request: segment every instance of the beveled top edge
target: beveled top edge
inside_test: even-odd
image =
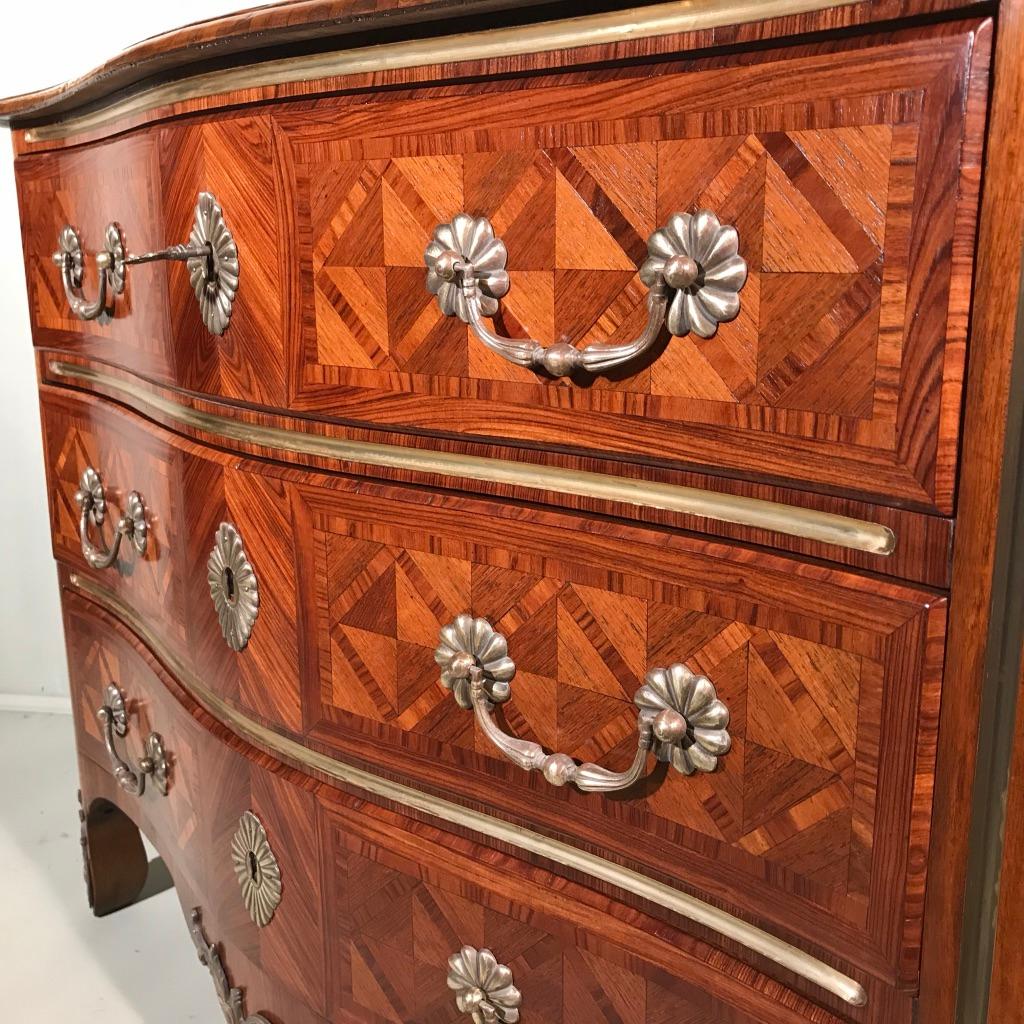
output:
[[[248,63],[259,60],[260,51],[276,46],[342,38],[346,35],[437,20],[543,5],[551,0],[282,0],[195,22],[136,42],[86,73],[57,85],[0,98],[0,124],[19,118],[56,116],[136,85],[155,75],[171,76],[201,62],[230,58],[232,63]]]
[[[48,129],[45,137],[60,138],[114,119],[122,106],[136,111],[152,109],[168,98],[170,83],[175,100],[218,95],[238,86],[276,84],[276,75],[258,73],[259,65],[311,62],[310,76],[293,67],[283,81],[309,80],[325,67],[322,56],[332,50],[344,74],[346,37],[364,54],[384,40],[387,51],[404,41],[418,43],[415,26],[434,23],[428,34],[462,33],[462,38],[524,30],[521,43],[501,41],[508,55],[537,52],[537,28],[553,26],[558,47],[607,46],[646,37],[789,19],[797,15],[813,17],[841,7],[843,14],[818,22],[788,25],[780,33],[842,27],[971,8],[978,0],[674,0],[600,0],[586,5],[554,0],[286,0],[193,24],[136,43],[87,74],[52,87],[0,99],[0,124],[47,126],[86,111],[90,113],[64,131]],[[382,67],[404,65],[390,57]],[[282,62],[281,50],[295,48]],[[435,58],[445,50],[435,46]],[[153,92],[152,104],[144,98]]]

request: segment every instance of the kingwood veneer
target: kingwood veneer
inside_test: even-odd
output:
[[[143,44],[68,86],[0,103],[12,124],[56,557],[59,564],[81,769],[83,842],[91,905],[102,915],[133,901],[147,878],[140,828],[164,855],[228,1022],[623,1024],[907,1024],[986,1020],[995,877],[1017,878],[1015,833],[1002,849],[999,789],[1009,772],[1020,606],[994,597],[1014,582],[1018,445],[1006,447],[1024,223],[1020,3],[899,2],[652,5],[564,20],[567,4],[307,1],[207,22]],[[1005,953],[1013,908],[1002,914],[992,1024],[1008,1022],[1016,971]]]

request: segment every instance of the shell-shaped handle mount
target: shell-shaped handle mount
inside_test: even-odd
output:
[[[579,348],[562,341],[546,347],[532,338],[515,339],[497,335],[482,320],[495,315],[511,284],[506,267],[508,255],[504,241],[496,236],[489,219],[462,212],[436,229],[424,253],[427,290],[436,295],[443,315],[461,318],[484,345],[515,364],[565,378],[577,372],[602,373],[626,365],[651,348],[665,326],[674,337],[693,333],[704,339],[713,336],[721,323],[733,320],[741,310],[739,294],[747,279],[747,263],[740,254],[737,228],[722,224],[712,211],[701,210],[693,214],[677,212],[648,238],[648,256],[639,269],[640,280],[648,287],[648,321],[639,337],[624,343],[592,343]]]
[[[188,243],[172,245],[161,250],[134,255],[127,251],[122,230],[116,222],[108,223],[104,235],[104,248],[94,256],[98,274],[97,298],[89,300],[82,293],[85,264],[85,256],[78,231],[70,225],[64,225],[58,235],[58,248],[51,258],[60,269],[64,290],[73,315],[82,320],[105,319],[113,315],[114,298],[125,291],[128,267],[139,264],[160,261],[185,262],[204,324],[212,335],[223,334],[229,323],[238,286],[240,268],[237,245],[225,221],[222,209],[211,193],[201,192],[197,199]]]
[[[540,744],[509,735],[500,728],[492,715],[495,705],[509,700],[516,666],[508,654],[507,639],[486,620],[465,613],[442,628],[434,659],[441,668],[441,681],[462,708],[473,711],[483,732],[504,755],[526,771],[539,770],[552,785],[561,786],[571,783],[584,792],[626,790],[642,777],[649,752],[685,775],[716,771],[719,759],[731,749],[728,707],[719,699],[714,684],[705,676],[697,675],[682,664],[650,669],[633,699],[637,709],[637,753],[629,769],[616,773],[594,763],[578,763],[566,753],[547,753]]]

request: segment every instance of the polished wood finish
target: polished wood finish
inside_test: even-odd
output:
[[[283,297],[277,285],[282,253],[275,201],[270,122],[266,118],[246,116],[217,126],[171,126],[67,154],[44,155],[19,180],[27,279],[33,307],[33,329],[35,341],[114,361],[135,371],[191,389],[278,406],[285,402]],[[117,220],[129,252],[147,252],[188,240],[198,193],[211,190],[221,203],[242,255],[244,282],[238,293],[228,335],[212,337],[202,322],[186,268],[180,263],[149,263],[129,268],[125,293],[117,298],[115,315],[108,322],[75,320],[68,307],[59,272],[50,259],[62,223],[74,223],[90,255],[102,244],[106,223]],[[97,286],[91,256],[84,286],[93,295]]]
[[[69,135],[36,142],[29,132],[14,134],[15,152],[28,152],[96,140],[155,120],[207,109],[212,105],[242,105],[346,90],[379,89],[412,82],[443,81],[563,67],[568,59],[581,66],[656,58],[668,54],[749,44],[894,21],[940,17],[969,5],[963,0],[864,0],[780,15],[781,5],[768,2],[752,17],[749,5],[739,4],[742,23],[728,16],[731,9],[718,0],[692,5],[699,26],[702,14],[711,16],[709,25],[651,35],[627,30],[568,51],[564,48],[458,60],[439,65],[383,66],[372,72],[348,72],[344,67],[345,49],[338,51],[342,67],[333,73],[305,75],[294,81],[240,85],[218,73],[218,61],[213,60],[213,81],[206,61],[218,51],[227,58],[227,74],[240,70],[244,82],[247,61],[259,61],[273,44],[303,43],[315,53],[332,45],[372,45],[380,40],[380,27],[401,21],[400,10],[421,21],[398,39],[424,33],[423,17],[438,16],[435,32],[483,29],[494,23],[477,15],[502,8],[529,8],[535,4],[500,0],[309,0],[296,3],[282,3],[201,23],[145,41],[75,82],[0,101],[0,119],[21,125],[75,113],[78,106],[91,100],[117,99],[117,90],[127,86],[127,101],[136,100],[139,109],[118,113],[98,126],[78,129]],[[643,15],[651,0],[600,0],[587,5],[587,13],[625,8]],[[550,1],[538,11],[527,10],[523,19],[561,17],[581,12]],[[366,35],[338,39],[339,31],[368,28]],[[172,96],[146,97],[169,82]],[[470,18],[442,21],[443,14],[470,14]],[[193,68],[198,74],[194,80],[176,81]],[[450,47],[442,43],[437,53],[445,58]]]
[[[489,946],[512,967],[533,1017],[556,1024],[592,1021],[595,1007],[623,1013],[639,1024],[663,1024],[683,1018],[701,1024],[730,1020],[740,1024],[839,1024],[839,1018],[748,967],[646,915],[543,870],[313,780],[248,746],[203,712],[119,622],[77,595],[66,593],[64,605],[76,692],[76,720],[83,761],[83,793],[87,806],[110,800],[142,827],[167,861],[185,908],[201,906],[206,934],[221,943],[233,983],[244,989],[248,1008],[287,1021],[391,1021],[397,1024],[433,1024],[460,1019],[445,981],[448,956],[465,943]],[[94,728],[94,705],[111,674],[133,698],[133,729],[160,728],[176,759],[168,797],[142,801],[120,792],[105,769],[105,754]],[[286,895],[270,927],[258,930],[246,914],[230,864],[229,844],[238,816],[249,807],[262,819],[280,860]],[[208,849],[201,861],[187,855],[192,843]],[[310,941],[323,933],[326,945]]]
[[[490,13],[511,7],[539,5],[542,0],[335,0],[287,0],[198,21],[138,42],[80,77],[55,86],[0,100],[0,119],[5,122],[52,117],[121,89],[137,86],[141,80],[155,75],[180,74],[191,66],[227,56],[251,59],[269,47],[315,40],[338,42],[345,36],[404,24]]]
[[[892,840],[906,835],[910,774],[927,791],[933,736],[912,724],[937,704],[937,667],[941,663],[942,601],[872,585],[870,598],[850,579],[813,575],[728,551],[611,530],[576,532],[580,524],[548,515],[522,515],[479,503],[342,487],[332,482],[330,489],[301,487],[296,496],[297,554],[302,633],[307,640],[303,703],[305,729],[313,739],[431,783],[619,853],[794,929],[882,976],[913,975],[918,880]],[[733,711],[733,748],[716,774],[691,778],[659,771],[628,803],[553,789],[504,761],[439,685],[432,654],[439,629],[463,610],[484,616],[506,635],[519,668],[511,702],[502,709],[508,730],[581,759],[624,769],[635,747],[636,712],[630,701],[648,668],[680,661],[710,676]],[[905,923],[897,927],[892,912],[895,891],[906,891]]]
[[[946,754],[937,770],[934,829],[947,838],[934,848],[926,904],[920,1004],[921,1021],[953,1021],[957,999],[956,951],[961,941],[972,790],[979,738],[977,727],[989,648],[1000,497],[1013,356],[1020,334],[1021,271],[1024,266],[1024,203],[1018,184],[1024,174],[1024,143],[1018,121],[1024,105],[1024,70],[1018,57],[1024,42],[1024,2],[1013,0],[1002,5],[995,73],[1000,83],[994,97],[986,161],[986,186],[980,226],[978,261],[975,283],[978,296],[971,325],[971,352],[958,499],[958,516],[945,679],[952,682],[941,710],[940,733]]]
[[[989,33],[956,28],[873,47],[871,37],[849,44],[689,62],[679,75],[672,64],[562,81],[500,82],[449,89],[446,103],[425,95],[328,100],[274,119],[288,144],[286,189],[296,195],[304,337],[291,376],[294,407],[401,426],[564,447],[567,437],[592,450],[700,464],[873,494],[945,512],[951,511],[975,189],[974,185]],[[750,271],[737,320],[720,326],[714,339],[673,338],[628,370],[588,382],[553,380],[507,363],[483,347],[456,318],[445,318],[423,285],[422,251],[435,226],[463,208],[489,216],[508,247],[511,288],[496,322],[500,332],[551,341],[629,340],[646,321],[645,290],[636,275],[650,233],[674,211],[706,207],[737,226]]]
[[[61,387],[83,386],[82,382],[54,369],[62,365],[102,372],[118,383],[89,382],[89,392],[107,396],[192,439],[233,452],[328,471],[343,470],[375,478],[427,487],[480,493],[515,502],[531,500],[576,511],[633,520],[665,528],[691,531],[846,565],[942,589],[949,586],[954,520],[902,509],[708,473],[644,466],[609,459],[487,443],[464,438],[401,434],[322,419],[315,421],[210,399],[156,385],[119,368],[44,349],[38,353],[40,379]],[[784,534],[628,502],[583,497],[539,487],[517,487],[398,468],[330,458],[245,440],[185,423],[154,405],[151,399],[168,401],[187,411],[229,418],[244,431],[246,425],[286,430],[295,445],[321,437],[406,447],[421,451],[499,459],[525,466],[553,466],[573,472],[598,473],[608,477],[695,488],[718,494],[772,501],[792,508],[795,520],[804,508],[852,518],[890,529],[896,540],[892,554],[880,555]],[[132,399],[124,390],[125,386],[141,389],[147,400]]]
[[[104,800],[96,800],[80,810],[83,866],[89,904],[96,916],[105,916],[132,904],[144,889],[149,870],[148,858],[139,830],[132,820],[114,804]]]
[[[84,352],[188,389],[388,427],[564,449],[570,437],[581,450],[824,487],[945,513],[951,512],[989,30],[983,23],[853,42],[697,61],[517,82],[502,80],[373,100],[360,93],[267,115],[220,118],[140,133],[152,156],[135,209],[115,198],[120,171],[122,141],[91,151],[79,179],[75,153],[24,159],[19,174],[36,343]],[[636,275],[648,234],[675,209],[707,205],[738,224],[751,271],[740,317],[707,342],[666,338],[650,359],[611,380],[553,381],[507,364],[470,338],[464,324],[442,317],[424,285],[422,253],[434,226],[465,207],[490,215],[509,246],[513,284],[499,324],[513,335],[622,340],[638,333],[645,318],[645,292]],[[205,332],[182,267],[154,265],[129,274],[129,297],[108,328],[69,320],[51,255],[61,223],[75,221],[88,238],[101,238],[104,220],[117,217],[133,250],[136,236],[182,239],[200,187],[217,193],[238,241],[244,274],[230,332],[221,340]],[[136,307],[150,312],[143,335],[124,319]],[[56,190],[68,195],[67,207],[42,201]],[[91,196],[80,214],[73,196],[87,187]]]
[[[233,984],[244,986],[248,1011],[274,1009],[276,1020],[306,1024],[324,1019],[326,985],[320,923],[319,885],[312,800],[301,787],[284,785],[274,774],[249,776],[248,763],[211,733],[212,722],[181,691],[163,686],[160,667],[116,621],[79,599],[65,599],[65,622],[74,687],[74,710],[85,806],[95,808],[98,801],[114,804],[146,834],[167,864],[186,915],[195,907],[201,907],[204,930],[211,941],[224,944],[224,959]],[[140,738],[153,728],[160,732],[172,761],[167,796],[148,790],[141,799],[123,792],[112,778],[106,753],[97,731],[95,714],[107,682],[115,680],[129,699],[129,733],[124,742],[133,760],[141,754]],[[258,814],[274,840],[289,898],[278,907],[272,929],[258,929],[245,910],[231,860],[231,840],[244,810]],[[183,983],[202,984],[201,973]],[[311,857],[314,874],[305,866]]]
[[[155,512],[153,571],[160,565],[163,607],[179,608],[184,634],[164,628],[166,613],[148,602],[148,558],[130,575],[93,574],[133,606],[183,662],[237,707],[289,735],[419,782],[471,806],[500,810],[557,838],[603,847],[616,858],[708,892],[738,912],[762,919],[895,984],[914,984],[918,960],[946,602],[931,593],[702,540],[499,503],[229,459],[89,398],[49,388],[44,403],[44,432],[52,468],[55,553],[85,575],[74,512],[66,503],[86,460],[130,451],[149,466],[114,464],[121,479],[134,479]],[[709,676],[732,711],[733,748],[716,774],[689,778],[661,769],[627,802],[557,789],[505,762],[440,684],[433,654],[440,628],[465,610],[486,617],[507,636],[519,670],[504,716],[510,731],[580,758],[623,769],[635,748],[636,712],[631,699],[648,668],[680,661]],[[226,520],[237,526],[260,581],[260,613],[248,649],[239,657],[224,644],[209,596],[205,565],[218,523]]]
[[[11,102],[29,298],[40,378],[54,548],[62,581],[79,745],[88,876],[98,912],[131,901],[142,883],[138,825],[169,861],[185,910],[197,905],[251,1011],[277,1024],[425,1024],[459,1019],[444,983],[445,958],[464,941],[490,945],[516,972],[536,1024],[755,1024],[980,1024],[960,981],[970,835],[991,809],[976,779],[999,629],[1000,497],[1022,270],[1024,1],[876,0],[740,23],[495,54],[443,40],[467,14],[480,29],[556,13],[441,0],[303,1],[202,24],[141,46],[70,87]],[[441,321],[423,286],[422,249],[433,227],[464,206],[489,215],[509,244],[513,284],[497,327],[546,340],[625,337],[643,313],[635,272],[647,233],[672,209],[700,204],[737,223],[752,269],[741,316],[708,342],[663,338],[654,359],[613,379],[552,382],[496,361],[458,325]],[[734,745],[715,774],[685,778],[663,767],[621,800],[557,788],[504,762],[439,684],[431,655],[440,625],[464,610],[488,616],[508,637],[520,669],[500,719],[509,732],[621,769],[630,758],[633,691],[648,666],[680,660],[710,676],[731,708]],[[691,487],[859,518],[895,532],[896,552],[886,557],[655,508],[326,457],[176,421],[174,407],[296,433]],[[71,320],[51,255],[61,223],[75,223],[91,253],[114,218],[135,253],[184,240],[199,190],[218,195],[242,253],[241,290],[229,331],[216,341],[202,328],[183,266],[137,265],[109,323]],[[86,464],[100,469],[114,512],[134,487],[145,496],[151,530],[148,553],[100,573],[84,565],[73,494]],[[624,884],[623,867],[721,910],[839,971],[868,1001],[857,1007],[758,952]],[[170,794],[132,798],[115,783],[94,716],[103,685],[115,679],[129,695],[131,759],[150,727],[163,733],[172,763]],[[245,652],[225,646],[210,601],[205,565],[219,522],[235,522],[261,581],[260,618]],[[285,897],[270,927],[258,930],[244,910],[226,851],[244,809],[260,814],[282,866]],[[989,1024],[1014,1019],[1020,986],[1013,898],[1020,878],[1019,764],[1013,763],[1007,829]],[[379,52],[394,65],[356,64],[349,51],[386,27]],[[602,860],[605,876],[553,855],[552,841]],[[108,373],[105,387],[60,375],[58,362]],[[413,59],[386,48],[436,34]],[[389,803],[399,785],[421,802]]]

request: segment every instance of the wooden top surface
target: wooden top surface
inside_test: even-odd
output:
[[[284,0],[196,23],[138,42],[84,75],[55,86],[0,99],[0,123],[33,124],[51,121],[83,108],[100,105],[116,94],[120,97],[151,89],[154,85],[224,68],[341,48],[362,47],[421,36],[474,32],[498,26],[525,25],[568,19],[580,20],[581,42],[592,42],[586,31],[607,43],[657,33],[660,18],[689,19],[693,29],[777,20],[787,23],[784,30],[794,33],[921,16],[979,6],[967,0],[713,0],[676,0],[667,4],[649,0],[591,0],[587,3],[544,0]],[[726,30],[722,42],[743,41],[738,34],[730,40]]]
[[[57,114],[133,86],[154,75],[163,76],[183,72],[200,63],[244,56],[246,61],[260,60],[261,52],[269,47],[308,44],[312,41],[332,39],[342,43],[343,37],[371,30],[380,31],[429,21],[463,18],[472,13],[480,14],[541,5],[545,0],[281,0],[277,3],[250,7],[231,14],[191,23],[133,44],[81,76],[53,86],[0,99],[0,119],[29,115]]]

